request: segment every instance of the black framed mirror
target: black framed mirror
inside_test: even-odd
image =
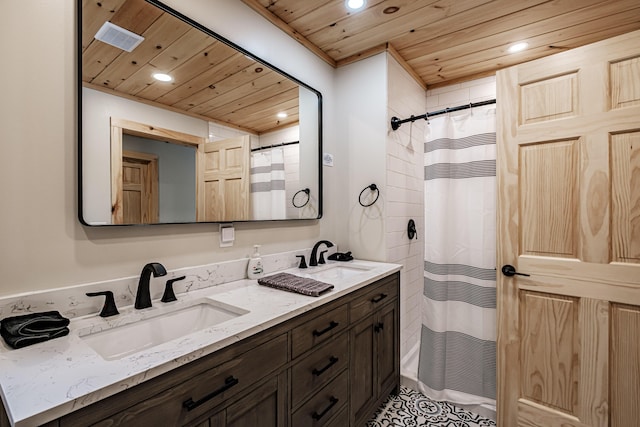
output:
[[[154,0],[116,0],[110,4],[78,0],[79,130],[78,180],[79,184],[79,218],[83,224],[92,226],[177,223],[317,219],[322,216],[322,97],[319,92],[164,4]]]

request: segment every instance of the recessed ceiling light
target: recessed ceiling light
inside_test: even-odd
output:
[[[156,80],[164,82],[169,82],[173,80],[173,79],[170,75],[163,73],[155,73],[151,76],[154,77]]]
[[[277,117],[280,118],[286,118],[288,116],[286,112],[279,112],[278,114],[277,112]]]
[[[357,11],[363,8],[366,4],[366,0],[346,0],[345,4],[348,9],[352,11]]]
[[[510,53],[514,53],[519,52],[524,50],[528,47],[528,43],[524,42],[519,42],[512,45],[508,48],[508,52]]]
[[[392,14],[398,12],[400,8],[396,6],[392,6],[385,8],[383,11],[384,14]]]

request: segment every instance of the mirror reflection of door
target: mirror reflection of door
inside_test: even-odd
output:
[[[203,163],[199,169],[203,172],[199,178],[199,187],[198,220],[213,221],[249,220],[250,207],[249,195],[250,149],[250,139],[249,135],[242,136],[203,144],[201,160]]]
[[[114,223],[129,224],[149,224],[158,222],[158,161],[157,156],[148,154],[128,151],[123,151],[122,166],[122,186],[123,196],[122,200],[123,206],[122,211],[122,218],[114,218]]]
[[[204,138],[171,130],[120,119],[111,118],[111,154],[112,224],[184,223],[196,221],[197,202],[197,179],[201,162],[199,158],[203,150]],[[147,159],[155,156],[155,172],[146,172],[140,158]],[[133,159],[127,157],[127,152],[140,153]],[[147,183],[152,177],[154,184],[150,184],[143,190],[143,184]],[[133,207],[138,205],[138,199],[142,205],[140,210]],[[154,206],[145,212],[144,206]],[[145,193],[149,193],[149,198],[145,201]]]

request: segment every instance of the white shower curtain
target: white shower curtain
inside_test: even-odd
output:
[[[251,197],[252,219],[256,220],[265,219],[284,219],[286,215],[285,170],[284,157],[282,148],[274,148],[269,150],[253,152],[251,156],[251,163],[250,180],[251,186],[250,191]]]
[[[495,111],[493,107],[476,108],[457,116],[444,115],[431,119],[426,128],[425,155],[425,237],[424,288],[418,383],[420,390],[431,398],[462,404],[483,404],[495,408],[496,380],[495,354],[496,326],[495,252],[496,192],[495,166],[496,162]]]

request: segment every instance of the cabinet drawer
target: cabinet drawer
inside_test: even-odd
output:
[[[391,301],[398,296],[398,282],[397,275],[393,275],[384,279],[383,279],[381,283],[359,296],[350,303],[350,319],[352,324],[371,314],[376,309]]]
[[[137,426],[181,425],[194,420],[232,396],[237,394],[286,364],[287,360],[286,348],[287,338],[285,334],[225,362],[154,396],[98,422],[96,426]]]
[[[294,359],[304,352],[338,334],[347,328],[348,324],[348,314],[347,305],[345,304],[321,315],[311,318],[302,325],[297,327],[292,330],[292,357]]]
[[[335,339],[316,349],[310,354],[294,366],[291,371],[292,397],[292,406],[295,407],[308,396],[314,393],[326,384],[348,365],[348,334],[344,333]]]
[[[337,378],[332,381],[324,388],[318,392],[307,402],[298,409],[292,416],[292,426],[298,426],[320,427],[324,425],[333,418],[335,414],[338,414],[347,403],[348,397],[348,373],[345,369]]]
[[[344,408],[336,417],[328,422],[329,423],[324,426],[327,427],[342,427],[349,426],[349,417],[348,408]]]

